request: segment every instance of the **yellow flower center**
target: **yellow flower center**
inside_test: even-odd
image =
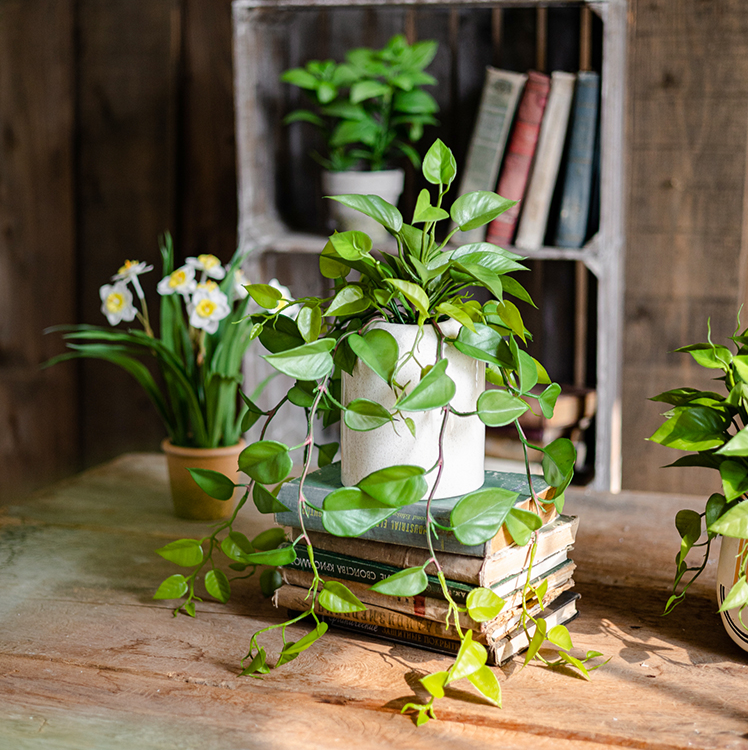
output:
[[[209,299],[202,299],[197,305],[195,309],[198,315],[203,318],[209,318],[215,311],[217,306],[215,302]]]
[[[127,272],[131,268],[139,263],[139,261],[126,260],[123,266],[119,269],[118,273],[121,274]]]
[[[198,260],[202,266],[205,270],[209,270],[220,264],[220,260],[215,256],[208,254],[202,254],[198,256]]]
[[[209,280],[205,281],[205,282],[198,284],[198,289],[205,290],[211,292],[218,288],[218,286],[216,282]]]
[[[169,287],[174,288],[184,285],[186,281],[187,277],[185,272],[182,269],[175,271],[170,275]]]
[[[109,313],[118,313],[125,305],[125,300],[123,295],[118,292],[113,292],[108,295],[106,299],[106,308]]]

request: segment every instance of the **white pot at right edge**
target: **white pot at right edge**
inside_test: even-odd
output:
[[[738,579],[748,553],[748,540],[722,536],[717,575],[717,596],[719,608],[721,607],[731,588]],[[748,651],[748,631],[741,623],[738,617],[738,609],[734,609],[720,613],[724,627],[733,641],[743,649]],[[748,608],[743,613],[743,619],[748,625]]]
[[[438,441],[442,420],[442,409],[406,413],[415,423],[415,438],[401,419],[371,431],[360,432],[349,429],[341,421],[341,478],[344,486],[352,486],[372,472],[395,465],[418,465],[428,470],[436,463],[439,454]],[[484,484],[485,426],[476,415],[462,418],[449,413],[445,430],[443,449],[444,467],[434,498],[454,497],[479,489]],[[445,357],[448,362],[446,373],[456,383],[456,394],[452,401],[454,408],[462,412],[475,411],[477,399],[485,387],[485,364],[461,353],[451,345],[444,345]],[[389,409],[395,405],[395,395],[391,388],[367,366],[358,360],[352,376],[343,373],[343,401],[345,405],[358,398],[365,398],[379,403]],[[437,335],[431,326],[424,326],[423,336],[414,354],[397,373],[397,382],[410,384],[405,391],[410,392],[420,380],[421,366],[432,365],[436,362]],[[373,325],[391,333],[397,341],[401,361],[414,347],[419,326],[395,324],[381,322]],[[460,325],[451,320],[439,325],[445,335],[456,336]],[[430,492],[437,475],[434,470],[426,476]]]

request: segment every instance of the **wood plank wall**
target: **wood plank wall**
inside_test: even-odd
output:
[[[748,5],[741,0],[632,0],[630,7],[631,31],[629,50],[629,200],[627,228],[623,418],[623,487],[630,489],[707,493],[720,488],[716,472],[700,469],[660,469],[682,454],[645,441],[660,424],[661,406],[645,399],[664,390],[686,385],[717,389],[707,372],[693,363],[689,355],[671,353],[679,346],[706,340],[708,317],[715,341],[722,341],[734,331],[738,307],[747,300],[739,279],[746,271],[746,137],[748,121]]]
[[[157,450],[163,431],[147,399],[127,375],[104,363],[67,363],[42,371],[39,365],[63,348],[59,336],[42,336],[44,327],[69,322],[104,323],[97,291],[127,258],[143,259],[157,266],[145,285],[154,291],[159,272],[158,235],[170,229],[181,257],[209,251],[228,261],[235,248],[237,223],[230,1],[223,0],[0,0],[0,501],[128,450]]]
[[[158,263],[157,235],[171,228],[182,256],[207,251],[227,259],[236,243],[236,218],[230,13],[229,0],[0,0],[0,501],[125,450],[157,448],[162,431],[142,393],[113,367],[65,365],[42,371],[38,366],[61,348],[59,338],[40,334],[46,326],[70,321],[101,322],[97,290],[127,257]],[[717,337],[729,334],[748,285],[745,191],[748,104],[748,7],[740,0],[630,0],[626,334],[624,377],[624,487],[653,490],[704,491],[714,486],[703,470],[659,470],[675,455],[644,440],[658,426],[658,407],[643,398],[679,384],[698,384],[699,372],[685,356],[668,353],[679,345],[704,338],[709,315]],[[440,63],[443,75],[458,76],[468,105],[476,106],[479,90],[464,79],[468,59],[509,65],[492,50],[491,21],[434,11],[417,21],[418,36],[443,34],[450,53]],[[501,51],[530,66],[535,58],[533,27],[510,17],[520,10],[506,10],[504,23],[515,22],[514,48]],[[380,42],[394,29],[390,17],[363,10],[362,23],[378,28]],[[467,119],[449,122],[450,137],[458,154],[466,148]],[[291,49],[289,53],[305,57],[307,49]],[[287,190],[301,190],[287,179]],[[465,46],[466,33],[477,42]]]

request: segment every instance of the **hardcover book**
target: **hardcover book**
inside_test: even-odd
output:
[[[516,121],[510,139],[497,188],[497,192],[500,196],[513,200],[521,201],[525,193],[532,162],[536,150],[543,113],[545,109],[550,87],[550,77],[532,70],[528,75],[528,79],[519,106]],[[487,241],[502,246],[511,245],[522,203],[518,203],[493,220],[487,227]]]
[[[458,195],[474,191],[491,191],[495,190],[499,169],[520,95],[527,79],[525,74],[487,67],[483,89],[476,122],[471,139]],[[465,244],[482,241],[485,236],[485,226],[466,232],[458,232],[453,241],[459,244]]]
[[[366,605],[436,621],[445,621],[449,610],[440,588],[430,588],[418,595],[405,597],[391,596],[370,590],[369,584],[349,580],[334,576],[330,577],[324,576],[329,580],[338,580],[344,583],[355,596]],[[576,565],[566,558],[566,552],[562,551],[538,564],[537,571],[534,566],[532,584],[536,588],[543,580],[547,580],[549,589],[558,589],[570,580]],[[527,570],[516,573],[491,587],[492,591],[506,601],[505,607],[499,615],[500,621],[506,620],[506,614],[519,606],[527,574]],[[313,582],[313,573],[290,567],[282,570],[283,582],[308,590]],[[470,618],[467,613],[459,613],[460,626],[480,633],[495,630],[497,623],[493,621],[479,623]],[[467,594],[474,587],[467,587],[468,591],[462,590],[463,585],[447,582],[450,593],[458,604],[464,604]]]
[[[537,249],[543,246],[551,203],[557,180],[565,142],[576,76],[562,71],[554,71],[551,76],[550,90],[540,130],[535,158],[514,244],[525,249]]]
[[[381,639],[403,645],[413,646],[445,654],[456,654],[460,646],[458,639],[420,630],[409,630],[384,624],[384,618],[372,618],[372,620],[382,619],[382,623],[334,615],[324,612],[317,615],[320,620],[335,628]],[[535,626],[530,622],[527,633],[516,624],[503,635],[494,640],[489,640],[480,635],[475,636],[474,640],[483,642],[488,652],[487,664],[491,666],[499,666],[505,663],[514,655],[527,648],[529,641],[535,631]],[[537,607],[531,610],[534,617],[541,615],[545,620],[548,629],[560,624],[566,624],[578,616],[576,603],[581,595],[571,591],[566,591],[547,603],[542,611]],[[306,610],[307,606],[303,605],[299,608],[290,607],[290,614],[296,615]],[[289,597],[288,601],[296,601],[296,597]],[[286,606],[282,601],[276,606]]]
[[[397,545],[363,539],[338,537],[323,533],[309,531],[316,555],[321,551],[327,554],[344,556],[365,563],[384,565],[386,570],[421,567],[431,555],[427,549]],[[529,561],[530,547],[513,544],[487,557],[475,557],[450,553],[440,553],[439,562],[446,577],[451,580],[477,586],[488,586],[518,570],[526,568]],[[541,560],[562,549],[570,549],[574,542],[579,518],[561,515],[538,530],[536,560]],[[296,527],[288,530],[290,538],[295,539],[302,533]],[[436,575],[436,570],[432,562],[426,569],[427,574]],[[373,583],[376,574],[373,570],[363,574]],[[330,575],[331,564],[323,571]]]
[[[399,508],[387,518],[363,534],[358,538],[409,546],[428,548],[426,534],[426,502],[421,502]],[[309,474],[303,484],[306,501],[305,528],[314,531],[325,531],[321,512],[325,497],[334,490],[341,487],[340,472],[340,463],[336,462]],[[503,525],[493,538],[480,545],[468,546],[461,544],[452,532],[439,530],[439,537],[433,541],[434,550],[478,557],[488,556],[514,543]],[[486,471],[483,489],[495,487],[519,493],[514,508],[529,509],[533,504],[526,475],[520,474]],[[299,478],[283,484],[278,494],[278,500],[290,510],[275,514],[276,523],[285,526],[298,527],[298,500]],[[461,497],[454,497],[434,500],[431,505],[431,513],[436,522],[444,526],[450,526],[450,513]],[[536,496],[546,502],[553,491],[542,478],[535,476],[533,480]],[[555,505],[541,505],[538,512],[544,524],[554,519],[557,515]]]
[[[579,72],[577,79],[571,124],[570,142],[564,178],[559,218],[554,244],[559,247],[578,248],[584,244],[588,222],[593,173],[593,160],[597,128],[599,99],[599,74],[592,72]]]
[[[315,613],[333,616],[343,619],[363,622],[406,630],[426,633],[440,637],[460,639],[452,622],[448,627],[444,619],[432,619],[367,603],[364,611],[344,613],[330,613],[317,603]],[[484,644],[498,641],[518,626],[522,614],[521,597],[513,597],[516,601],[508,602],[498,616],[488,623],[483,623],[486,627],[474,631],[474,639]],[[274,592],[273,602],[276,607],[285,607],[291,610],[303,611],[309,608],[308,587],[284,584]],[[542,607],[546,607],[560,595],[574,586],[573,578],[568,578],[557,586],[548,589],[543,598]],[[542,611],[540,603],[536,599],[528,602],[528,608],[535,616]]]

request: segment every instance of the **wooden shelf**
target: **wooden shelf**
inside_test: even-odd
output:
[[[461,14],[499,9],[588,6],[602,20],[600,214],[599,232],[581,249],[546,247],[533,251],[515,250],[531,260],[579,261],[597,278],[596,384],[598,407],[595,423],[595,452],[594,489],[618,492],[621,485],[621,397],[623,294],[623,123],[625,84],[626,0],[605,0],[598,2],[508,0],[279,0],[233,0],[237,142],[239,169],[239,225],[240,247],[251,251],[252,272],[260,279],[265,258],[300,258],[285,267],[298,274],[298,284],[308,287],[311,273],[308,256],[321,250],[324,236],[291,231],[282,220],[276,204],[276,168],[281,112],[278,80],[289,44],[288,29],[303,13],[347,11],[353,9],[368,13],[404,11],[406,20],[420,8],[437,9],[459,10]],[[248,358],[248,369],[257,368],[256,357]],[[250,378],[261,379],[259,371],[253,371]],[[381,23],[392,23],[391,15]],[[460,40],[450,53],[455,55]]]

